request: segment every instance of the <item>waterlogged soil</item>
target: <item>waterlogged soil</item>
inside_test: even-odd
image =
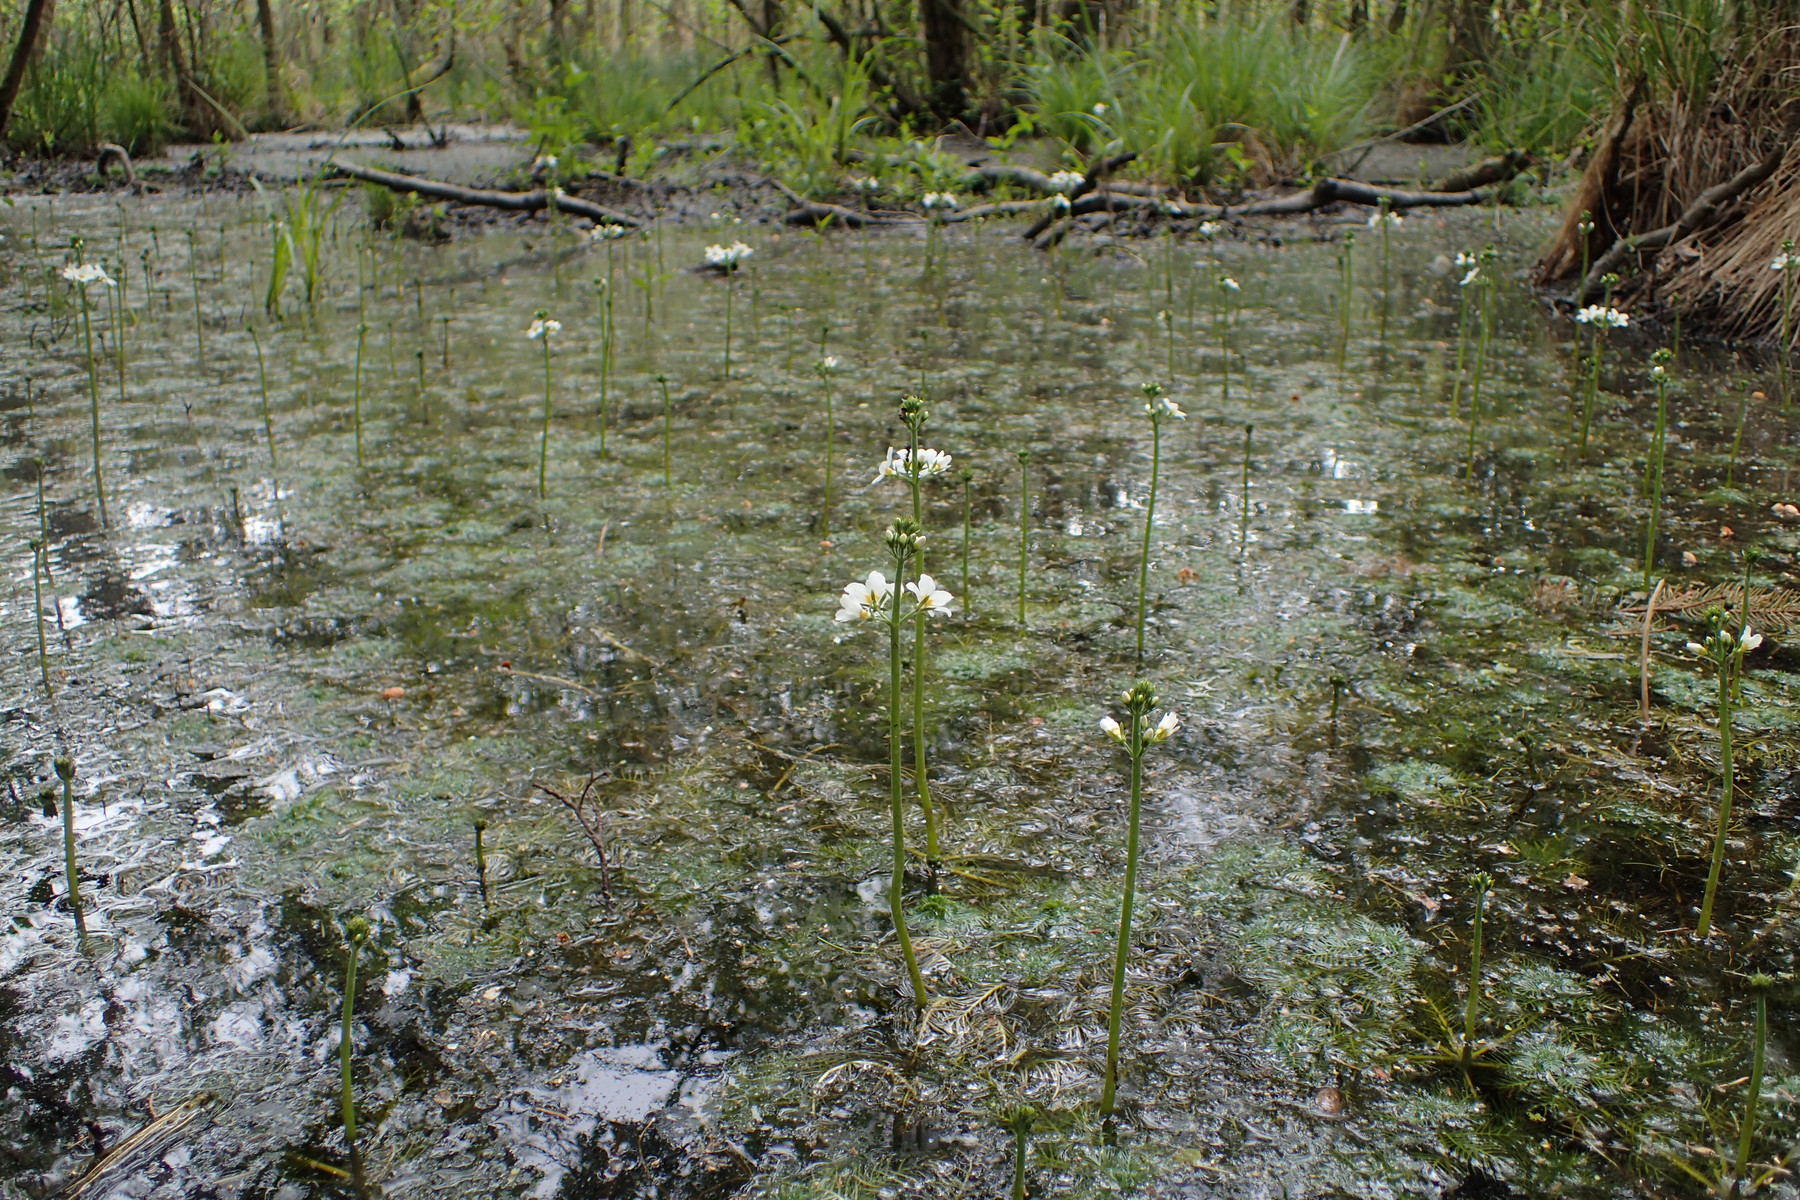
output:
[[[0,1193],[9,1196],[995,1196],[1011,1187],[1014,1117],[1029,1104],[1032,1196],[1700,1196],[1736,1163],[1755,1021],[1749,975],[1770,974],[1767,1069],[1749,1156],[1779,1195],[1800,1109],[1790,1053],[1797,918],[1795,591],[1764,591],[1735,721],[1737,787],[1712,938],[1693,936],[1720,800],[1715,678],[1683,648],[1701,625],[1700,589],[1741,582],[1750,545],[1757,588],[1794,588],[1793,427],[1756,362],[1685,349],[1670,370],[1667,489],[1651,577],[1668,581],[1648,642],[1650,720],[1639,719],[1652,329],[1610,335],[1585,454],[1571,416],[1573,328],[1520,282],[1549,216],[1410,216],[1389,249],[1361,230],[1342,319],[1341,220],[1194,239],[1090,239],[1038,257],[1003,228],[818,235],[747,223],[668,227],[602,244],[541,223],[426,246],[370,231],[350,205],[336,209],[310,306],[298,268],[268,316],[269,230],[254,199],[19,202],[4,220],[4,774],[0,803]],[[933,998],[918,1017],[889,923],[885,639],[831,619],[842,584],[886,564],[879,532],[911,502],[875,472],[908,391],[929,404],[925,441],[956,460],[925,487],[928,565],[959,599],[927,634],[925,724],[943,847],[934,869],[909,800],[908,908]],[[1124,860],[1127,764],[1097,725],[1140,675],[1184,723],[1146,762],[1144,857],[1125,1010],[1120,1119],[1104,1128],[1096,1111]],[[1154,468],[1143,380],[1160,379],[1188,414],[1162,430],[1142,666],[1135,655],[1138,566]],[[1459,349],[1456,251],[1497,243],[1492,333]],[[96,480],[81,297],[58,277],[75,234],[120,283],[90,286],[101,474]],[[353,995],[354,1155],[341,1119],[339,1048],[351,917],[369,921]],[[56,753],[74,759],[73,821],[87,934],[79,937],[64,878]],[[1473,1040],[1465,1038],[1477,871],[1490,872]],[[734,281],[693,271],[706,244],[742,239],[756,251]],[[554,318],[544,493],[545,343],[525,336],[540,309]],[[30,540],[48,549],[35,602]]]

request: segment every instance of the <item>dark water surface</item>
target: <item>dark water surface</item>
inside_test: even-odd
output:
[[[73,1195],[280,1197],[368,1194],[581,1197],[1004,1195],[1011,1177],[1007,1106],[1034,1103],[1033,1194],[1191,1196],[1515,1195],[1699,1195],[1735,1159],[1750,1056],[1752,971],[1775,975],[1756,1163],[1794,1145],[1800,1086],[1788,1059],[1799,864],[1797,593],[1771,593],[1736,715],[1738,795],[1714,938],[1692,937],[1719,798],[1714,676],[1685,653],[1700,607],[1660,618],[1651,640],[1651,722],[1638,722],[1651,331],[1612,335],[1586,461],[1570,451],[1571,326],[1520,285],[1547,215],[1418,216],[1394,234],[1385,338],[1379,238],[1359,229],[1350,335],[1340,363],[1337,224],[1201,241],[1134,238],[1036,256],[1001,229],[821,236],[724,221],[586,246],[574,230],[476,230],[438,247],[397,240],[339,209],[315,306],[290,282],[283,321],[264,316],[269,230],[254,199],[113,205],[63,198],[5,209],[0,414],[5,443],[5,774],[0,821],[8,926],[0,942],[0,1195],[51,1196],[156,1113],[163,1120]],[[831,621],[839,588],[886,562],[879,531],[911,507],[898,483],[870,484],[908,391],[930,404],[925,443],[955,455],[955,470],[927,484],[930,567],[959,597],[928,646],[928,739],[946,859],[934,882],[921,854],[909,909],[937,1003],[915,1020],[887,918],[885,640]],[[1770,375],[1718,351],[1684,352],[1672,371],[1667,500],[1655,571],[1678,601],[1743,578],[1743,546],[1761,547],[1756,586],[1794,584],[1793,427],[1773,400],[1751,400],[1731,467],[1744,382],[1776,395]],[[1136,576],[1151,464],[1142,380],[1160,379],[1190,416],[1164,433],[1144,669],[1185,728],[1151,755],[1121,1122],[1109,1139],[1095,1112],[1123,861],[1124,763],[1096,726],[1135,666]],[[1472,472],[1466,381],[1451,412],[1459,294],[1449,256],[1496,240],[1502,253]],[[108,530],[98,520],[80,309],[58,275],[73,233],[122,280],[123,320],[92,286]],[[374,925],[359,965],[354,1035],[360,1159],[352,1164],[337,1107],[346,918]],[[66,903],[52,758],[74,753],[86,940]],[[1478,1056],[1459,1062],[1478,870],[1490,873]],[[537,497],[545,361],[525,331],[539,309],[556,318],[547,498]],[[31,581],[43,472],[50,700],[40,680]],[[823,353],[837,356],[835,498],[825,545]],[[706,243],[744,239],[756,252],[734,284],[692,272]],[[1030,450],[1026,628],[1018,628],[1020,450]],[[1240,280],[1222,394],[1214,270]],[[601,444],[605,280],[618,341]],[[962,467],[971,467],[970,598],[961,585]],[[264,351],[278,470],[271,465],[250,323]],[[608,870],[561,802],[585,794]],[[360,321],[363,466],[353,425]]]

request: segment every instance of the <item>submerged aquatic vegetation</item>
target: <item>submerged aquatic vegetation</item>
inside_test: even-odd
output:
[[[1157,704],[1157,694],[1148,681],[1136,684],[1119,697],[1128,717],[1124,726],[1110,715],[1103,718],[1100,726],[1107,735],[1125,748],[1130,764],[1130,790],[1126,853],[1126,868],[1122,888],[1119,928],[1112,977],[1105,1076],[1100,1104],[1101,1118],[1111,1118],[1114,1110],[1118,1079],[1118,1065],[1123,1013],[1125,977],[1130,958],[1132,921],[1138,869],[1140,818],[1144,753],[1147,747],[1166,741],[1181,725],[1174,712],[1166,712],[1154,726],[1148,725],[1148,716]]]
[[[1696,937],[1705,938],[1710,932],[1714,905],[1722,868],[1732,812],[1734,779],[1731,682],[1735,671],[1741,670],[1744,655],[1760,646],[1763,638],[1751,630],[1746,619],[1736,635],[1728,632],[1726,614],[1714,610],[1709,619],[1712,628],[1702,643],[1688,642],[1689,653],[1713,664],[1717,675],[1717,698],[1716,709],[1720,748],[1720,794],[1716,831],[1708,875],[1696,930]]]

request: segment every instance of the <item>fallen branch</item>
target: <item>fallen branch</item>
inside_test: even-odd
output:
[[[109,161],[116,158],[122,167],[125,174],[126,186],[135,188],[138,182],[134,167],[130,156],[123,146],[113,143],[101,143],[98,147],[99,152],[96,162],[96,171],[103,177],[107,175]]]
[[[782,192],[795,207],[784,216],[784,224],[796,226],[817,226],[829,222],[856,228],[902,224],[916,219],[909,214],[899,217],[880,216],[829,203],[809,200],[778,180],[771,178],[767,181]]]
[[[532,212],[551,207],[552,200],[548,191],[542,188],[526,192],[511,192],[463,187],[426,178],[384,171],[333,158],[326,165],[349,177],[398,192],[414,194],[452,202],[512,211]],[[553,201],[559,211],[587,218],[597,223],[639,227],[644,223],[632,216],[565,193]]]
[[[1675,223],[1635,237],[1626,237],[1614,242],[1598,259],[1576,289],[1574,300],[1577,305],[1583,305],[1604,290],[1604,276],[1615,273],[1630,256],[1648,253],[1650,257],[1637,263],[1640,270],[1649,267],[1662,249],[1713,223],[1718,217],[1721,206],[1765,181],[1778,167],[1788,152],[1789,142],[1784,140],[1761,161],[1743,169],[1731,178],[1702,192],[1683,212]]]

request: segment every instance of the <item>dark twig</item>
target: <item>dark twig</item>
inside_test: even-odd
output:
[[[536,785],[539,790],[557,800],[574,816],[596,853],[601,872],[603,897],[609,915],[615,911],[609,861],[603,841],[602,809],[591,793],[602,777],[599,773],[590,775],[578,796],[571,798],[541,783]],[[591,800],[593,804],[591,815],[588,806]]]

